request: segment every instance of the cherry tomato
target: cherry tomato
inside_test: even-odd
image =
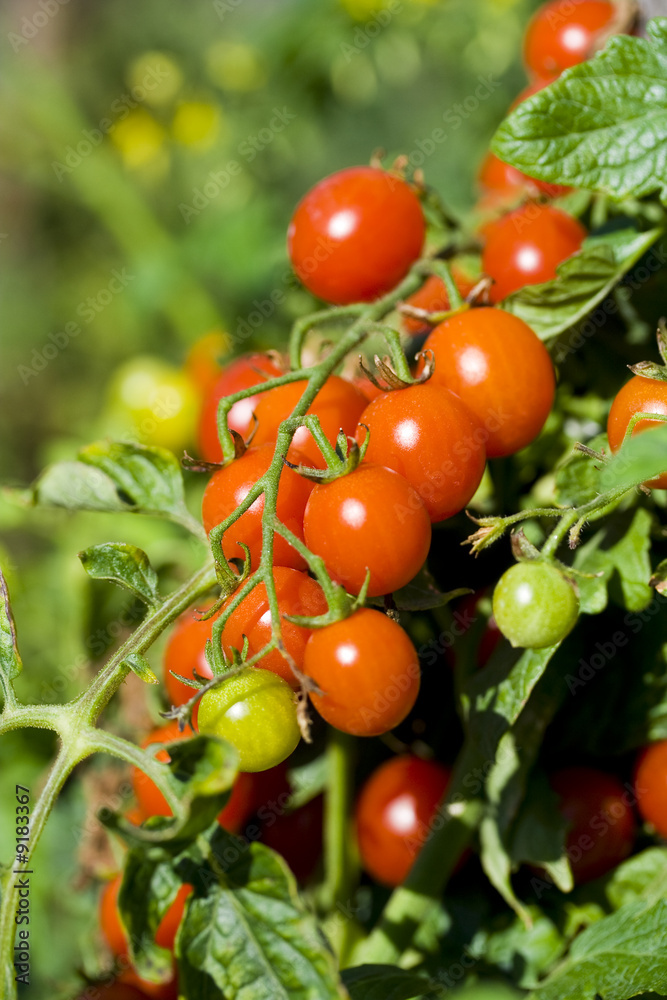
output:
[[[199,733],[217,736],[228,741],[236,748],[239,758],[240,771],[262,771],[275,766],[287,758],[299,741],[300,735],[293,692],[284,680],[271,671],[250,668],[223,682],[202,697],[198,717]]]
[[[306,647],[303,671],[316,682],[323,694],[311,693],[310,697],[315,708],[324,719],[339,730],[359,736],[374,736],[383,734],[403,721],[413,707],[419,691],[420,673],[417,654],[407,634],[397,623],[378,611],[362,608],[346,619],[313,632]]]
[[[416,490],[401,476],[392,470],[379,466],[362,463],[356,470],[331,482],[315,486],[308,501],[304,517],[304,536],[309,549],[324,560],[329,573],[351,593],[358,593],[364,583],[366,572],[370,570],[369,597],[387,594],[407,584],[421,568],[428,554],[431,538],[431,527],[428,513]]]
[[[120,436],[128,433],[144,443],[170,449],[178,454],[194,440],[199,404],[195,387],[186,373],[157,358],[140,356],[132,359],[120,367],[113,376],[109,387],[110,407],[110,418]]]
[[[196,692],[172,675],[172,671],[182,676],[194,679],[195,672],[201,677],[209,679],[213,676],[205,655],[206,642],[211,638],[215,617],[204,620],[196,618],[194,609],[178,621],[171,633],[165,650],[164,667],[164,679],[170,704],[178,707],[191,699]]]
[[[165,798],[152,780],[143,773],[140,769],[135,767],[132,773],[132,784],[143,818],[155,815],[164,816],[171,816],[172,812]],[[192,732],[187,728],[184,732],[179,731],[177,720],[173,720],[152,731],[141,744],[144,748],[154,743],[169,743],[192,737]],[[170,758],[167,749],[162,749],[155,755],[155,759],[162,762],[168,762]]]
[[[557,266],[581,248],[586,232],[579,222],[564,212],[552,206],[530,203],[507,214],[485,227],[486,243],[482,256],[482,268],[494,281],[490,291],[491,302],[497,303],[527,285],[537,284],[555,279]]]
[[[667,740],[663,740],[646,747],[638,759],[635,775],[635,793],[639,812],[643,819],[652,824],[660,836],[667,837]]]
[[[202,503],[202,519],[207,533],[234,512],[260,478],[268,470],[273,458],[274,448],[271,444],[251,448],[241,457],[214,473],[206,487]],[[250,549],[252,569],[256,569],[260,561],[262,542],[262,517],[264,509],[263,493],[226,531],[223,538],[223,552],[228,559],[244,557],[244,551],[238,543],[243,542]],[[305,509],[313,484],[289,468],[283,468],[278,491],[277,516],[298,538],[303,539],[303,519]],[[305,561],[282,537],[275,535],[274,540],[274,563],[297,569],[305,568]],[[291,452],[294,463],[307,461],[296,452]]]
[[[607,429],[610,447],[613,453],[618,451],[622,444],[630,422],[634,415],[640,413],[653,413],[667,416],[667,383],[657,380],[635,375],[621,389],[614,399],[608,418]],[[635,424],[632,435],[661,426],[662,422],[658,420],[641,419]],[[667,472],[644,484],[649,488],[667,489]]]
[[[199,423],[198,438],[200,455],[207,462],[219,462],[223,459],[217,429],[217,417],[219,400],[223,398],[281,375],[282,371],[268,355],[257,353],[239,357],[228,365],[209,389],[204,399]],[[253,413],[261,397],[259,393],[234,404],[228,414],[228,427],[236,431],[245,439],[254,427]]]
[[[528,445],[542,429],[553,403],[555,392],[555,376],[549,353],[536,335],[526,323],[509,313],[489,306],[469,310],[451,317],[435,328],[425,343],[425,350],[431,350],[435,358],[435,369],[429,384],[445,387],[457,395],[482,426],[487,455],[491,458],[507,456]]]
[[[405,478],[420,496],[432,522],[440,522],[464,508],[475,493],[483,475],[486,461],[485,434],[478,421],[455,394],[442,387],[428,383],[386,393],[372,402],[362,414],[357,434],[362,441],[366,433],[361,425],[365,425],[371,433],[365,459],[370,463],[392,469]]]
[[[218,816],[218,822],[230,832],[236,833],[243,829],[250,817],[259,811],[275,814],[277,810],[283,810],[291,797],[291,792],[285,764],[282,763],[265,771],[253,773],[239,772],[235,780],[230,797]]]
[[[560,0],[552,0],[538,9],[529,22],[524,41],[524,61],[528,71],[538,77],[553,79],[563,71],[590,58],[596,39],[602,31],[610,26],[615,14],[615,5],[607,0],[572,0],[566,5]]]
[[[228,351],[231,341],[229,335],[220,330],[214,330],[198,339],[189,350],[184,367],[187,374],[200,393],[207,394],[221,375],[221,359]]]
[[[318,417],[323,431],[329,442],[335,447],[338,434],[341,429],[349,436],[354,435],[358,419],[368,402],[366,395],[359,387],[338,376],[330,376],[325,383],[307,412]],[[307,384],[305,380],[275,388],[262,396],[256,407],[257,430],[252,443],[259,445],[275,442],[280,423],[288,418],[299,401]],[[292,440],[292,446],[306,458],[309,464],[318,468],[326,468],[326,463],[314,438],[306,427],[299,427]]]
[[[442,312],[451,309],[448,293],[444,281],[435,275],[430,275],[419,290],[406,299],[406,304],[431,312]],[[418,336],[430,332],[432,326],[418,319],[407,316],[402,316],[402,324],[405,331],[413,336]],[[453,263],[451,270],[457,287],[462,297],[467,296],[474,286],[475,282]]]
[[[631,853],[636,833],[635,822],[629,793],[617,778],[596,769],[585,767],[570,767],[559,770],[550,776],[550,785],[560,798],[560,811],[571,825],[567,834],[566,847],[575,882],[579,884],[599,877],[614,868]]]
[[[282,636],[286,651],[293,659],[298,669],[302,667],[304,648],[312,631],[284,620],[284,615],[312,617],[326,613],[328,605],[320,585],[306,574],[289,568],[274,567],[274,578],[282,629]],[[232,646],[241,651],[246,636],[248,641],[248,658],[258,653],[272,639],[272,620],[265,583],[261,583],[244,599],[225,624],[222,638],[224,650],[231,659]],[[273,650],[257,661],[257,667],[275,672],[296,690],[300,684],[286,659],[278,650]]]
[[[323,819],[323,796],[318,796],[294,811],[269,818],[262,825],[259,839],[267,846],[280,853],[299,882],[304,883],[310,879],[316,868],[322,853]]]
[[[484,195],[484,205],[490,208],[526,197],[535,197],[539,192],[553,198],[566,194],[572,188],[547,183],[522,172],[499,159],[494,153],[489,152],[482,163],[478,177],[478,183]]]
[[[539,648],[550,646],[564,639],[574,626],[578,618],[579,602],[573,587],[554,566],[539,562],[522,562],[514,565],[503,574],[496,586],[493,596],[493,613],[499,629],[514,647]]]
[[[353,379],[353,384],[362,391],[369,402],[383,394],[383,390],[374,385],[369,378],[365,376],[361,376]]]
[[[288,250],[294,269],[303,283],[312,293],[328,302],[339,304],[373,300],[392,289],[407,273],[420,254],[425,237],[425,222],[418,198],[407,183],[384,170],[362,166],[339,171],[316,184],[298,204],[288,230]]]
[[[388,886],[396,886],[404,881],[430,832],[430,826],[450,782],[451,771],[440,764],[407,754],[390,759],[377,768],[363,786],[358,799],[355,812],[357,836],[362,865],[373,878]]]
[[[123,876],[118,875],[104,887],[100,899],[100,921],[104,937],[113,955],[125,965],[129,965],[129,950],[127,933],[121,922],[118,906],[118,897]],[[156,944],[173,952],[176,934],[182,918],[186,901],[192,890],[192,885],[183,884],[157,929],[155,937]],[[119,982],[143,991],[142,995],[147,995],[164,1000],[175,995],[175,980],[165,984],[155,984],[141,978],[130,965],[119,976]]]

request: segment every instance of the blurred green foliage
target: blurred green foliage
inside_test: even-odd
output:
[[[287,223],[299,197],[322,176],[383,150],[388,160],[405,153],[456,214],[473,204],[475,170],[501,117],[526,80],[520,67],[520,40],[533,0],[194,0],[186,6],[153,0],[53,3],[5,5],[0,24],[5,68],[0,83],[0,338],[1,476],[3,484],[24,486],[52,459],[73,457],[76,447],[111,431],[106,389],[117,367],[138,354],[154,355],[180,366],[197,338],[218,327],[231,333],[230,351],[283,347],[291,320],[311,308],[312,300],[291,279],[284,247]],[[25,668],[18,692],[43,701],[64,701],[87,683],[101,656],[118,641],[128,600],[108,586],[88,581],[75,553],[99,541],[123,540],[146,548],[166,588],[197,565],[201,552],[170,525],[140,523],[129,515],[105,518],[26,510],[0,499],[0,562],[7,570]],[[84,809],[80,786],[67,793],[41,852],[41,877],[34,882],[33,907],[39,912],[30,997],[42,997],[81,960],[81,941],[89,941],[93,895],[70,890]],[[6,778],[36,786],[52,745],[28,732],[0,745],[0,768]],[[191,476],[192,510],[197,510],[199,483]],[[278,307],[269,298],[277,290],[282,293]],[[159,672],[159,651],[150,655]]]

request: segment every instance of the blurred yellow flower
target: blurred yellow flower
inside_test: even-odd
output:
[[[184,145],[202,149],[211,148],[219,134],[221,117],[219,108],[210,102],[202,101],[183,101],[176,109],[172,125],[172,133],[175,140]]]
[[[129,87],[136,91],[136,100],[158,107],[168,103],[174,98],[181,88],[183,81],[183,75],[181,69],[172,57],[162,52],[156,51],[147,51],[132,61],[126,74],[126,80]]]
[[[247,44],[218,41],[206,51],[206,65],[209,78],[222,89],[241,92],[259,89],[266,82],[266,74],[255,49]]]
[[[130,111],[127,116],[117,121],[110,132],[111,140],[121,154],[126,165],[131,168],[143,167],[152,161],[160,154],[165,138],[165,132],[161,125],[146,111],[140,107]]]

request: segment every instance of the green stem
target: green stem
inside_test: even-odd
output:
[[[350,816],[352,800],[354,755],[355,746],[353,738],[329,726],[327,748],[327,766],[328,776],[325,803],[324,830],[324,846],[325,880],[321,888],[320,899],[322,907],[326,912],[333,910],[339,903],[348,907],[356,878],[356,873],[349,847],[352,840],[350,825]]]
[[[366,308],[364,304],[354,304],[347,306],[329,308],[309,315],[295,322],[290,335],[289,346],[289,352],[290,368],[295,369],[301,368],[301,355],[305,338],[309,331],[316,326],[329,322],[357,316]]]

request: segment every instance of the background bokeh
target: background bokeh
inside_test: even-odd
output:
[[[74,457],[77,447],[119,429],[118,403],[111,388],[117,368],[138,355],[151,355],[179,369],[200,337],[218,330],[227,353],[284,346],[290,322],[314,305],[290,276],[284,248],[286,227],[297,199],[320,177],[382,151],[389,159],[404,152],[456,215],[474,204],[476,168],[507,106],[526,82],[520,64],[520,40],[534,0],[192,0],[187,4],[123,0],[17,0],[5,3],[0,19],[0,286],[0,343],[1,483],[24,488],[54,459]],[[86,579],[75,553],[96,541],[125,540],[147,548],[166,588],[195,566],[201,552],[168,525],[139,523],[129,515],[108,518],[29,510],[15,491],[0,499],[0,560],[8,576],[25,665],[20,693],[44,701],[64,701],[87,683],[101,656],[121,639],[134,610],[123,595]],[[86,791],[107,782],[106,762],[96,762],[95,781],[72,780],[37,859],[40,878],[34,884],[34,985],[24,996],[43,997],[82,963],[94,971],[97,958],[90,930],[96,890],[85,874],[101,867],[94,835],[84,825]],[[0,748],[0,843],[11,843],[14,781],[36,789],[53,745],[49,736],[31,733],[3,739]],[[125,695],[118,730],[130,735],[159,705],[133,686]],[[199,485],[192,477],[193,511]]]

